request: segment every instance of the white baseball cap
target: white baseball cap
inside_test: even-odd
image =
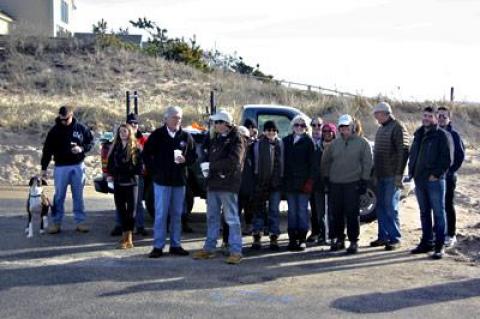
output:
[[[353,119],[350,115],[346,114],[345,114],[341,116],[340,117],[338,121],[338,127],[343,126],[348,126],[353,124]]]
[[[231,114],[225,110],[221,110],[210,116],[210,120],[215,121],[223,121],[227,123],[228,124],[232,124],[233,122],[233,118]]]

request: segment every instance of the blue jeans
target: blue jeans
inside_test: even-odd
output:
[[[134,215],[136,228],[143,227],[144,227],[144,211],[145,211],[143,202],[144,190],[144,177],[141,175],[139,175],[138,182],[138,194],[136,208]],[[117,226],[121,226],[121,219],[118,210],[116,210],[115,217],[115,222]]]
[[[445,241],[446,229],[445,197],[445,179],[440,179],[436,181],[420,180],[415,180],[415,190],[420,210],[421,223],[422,229],[422,235],[421,244],[429,246],[433,246],[433,230],[435,233],[435,246],[443,246]],[[434,225],[432,231],[432,210],[433,214]]]
[[[208,191],[207,196],[207,237],[204,246],[204,250],[212,252],[216,249],[217,239],[219,235],[222,207],[223,207],[224,218],[229,227],[229,236],[228,240],[230,253],[241,254],[242,250],[242,242],[241,227],[238,212],[238,196],[236,193],[219,191]]]
[[[310,194],[298,193],[288,193],[286,194],[288,206],[288,231],[293,231],[308,232],[309,228],[309,222],[308,205]]]
[[[378,220],[378,239],[391,242],[392,243],[396,243],[400,242],[401,236],[400,229],[399,214],[398,210],[399,206],[401,191],[398,187],[395,186],[395,177],[390,177],[378,178],[377,191],[377,208],[376,208]]]
[[[74,220],[77,225],[84,222],[86,218],[84,207],[83,192],[86,177],[85,172],[85,166],[83,162],[75,165],[61,166],[55,166],[54,171],[54,181],[55,187],[54,202],[54,206],[52,210],[52,222],[57,225],[61,225],[64,214],[64,204],[68,185],[70,185],[73,202],[73,210]]]
[[[268,206],[268,228],[270,235],[280,235],[280,230],[279,226],[280,222],[280,215],[279,206],[281,198],[281,192],[272,192],[269,197]],[[263,212],[254,212],[253,229],[253,233],[258,234],[264,230],[265,225],[265,220]]]
[[[166,241],[167,223],[167,216],[170,216],[170,247],[181,247],[181,217],[184,209],[185,191],[185,186],[175,187],[159,185],[154,182],[155,210],[154,235],[153,244],[154,248],[161,249],[165,246]]]

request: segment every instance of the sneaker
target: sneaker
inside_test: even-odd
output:
[[[434,252],[432,256],[433,259],[437,260],[442,259],[445,253],[445,250],[443,246],[439,247],[436,247]]]
[[[242,259],[242,255],[241,254],[237,254],[233,253],[224,261],[228,264],[238,264],[240,263]]]
[[[378,247],[385,246],[389,243],[387,241],[379,239],[375,240],[371,242],[370,243],[370,247]]]
[[[193,254],[193,259],[199,260],[210,259],[214,258],[215,257],[215,253],[214,252],[210,252],[205,250],[201,250],[196,252]]]
[[[163,256],[163,250],[158,248],[153,248],[153,250],[149,253],[148,258],[159,258]]]
[[[391,251],[399,249],[401,247],[401,243],[399,242],[388,242],[385,246],[385,250],[387,251]]]
[[[457,242],[456,235],[452,235],[454,236],[446,236],[445,239],[445,247],[453,247],[456,243]]]
[[[427,253],[433,250],[433,246],[428,246],[423,244],[419,244],[417,247],[410,251],[412,255],[413,254],[418,254]]]
[[[61,232],[61,226],[58,224],[52,224],[48,229],[48,234],[57,234]]]
[[[120,225],[116,225],[112,230],[110,233],[110,235],[115,237],[120,236],[123,234],[123,230],[121,226]]]
[[[169,252],[169,254],[179,256],[185,256],[189,255],[189,252],[181,247],[181,246],[177,247],[170,247]]]
[[[358,251],[358,246],[357,242],[351,242],[349,246],[346,251],[347,254],[356,254]]]
[[[317,241],[318,241],[318,235],[312,234],[307,238],[306,242],[307,240],[307,243],[313,243]]]
[[[137,235],[144,236],[148,236],[148,234],[147,230],[143,227],[137,227],[136,230],[135,234]]]
[[[78,232],[83,233],[87,233],[89,232],[89,228],[84,224],[79,224],[77,225],[75,230]]]

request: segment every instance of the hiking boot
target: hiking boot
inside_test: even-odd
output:
[[[152,251],[149,253],[148,258],[159,258],[163,256],[163,250],[158,248],[156,248],[154,247]]]
[[[413,254],[418,254],[427,253],[433,250],[433,246],[431,246],[423,244],[419,244],[417,247],[410,251],[412,255]]]
[[[200,260],[211,259],[215,257],[215,253],[214,252],[210,252],[205,250],[201,250],[196,252],[193,254],[193,259],[198,260]]]
[[[387,251],[391,251],[399,249],[401,247],[401,243],[399,242],[388,242],[385,246],[385,250]]]
[[[253,236],[253,242],[251,246],[251,249],[256,250],[261,250],[261,236],[260,234],[256,234],[254,235]]]
[[[61,232],[61,226],[58,224],[52,224],[48,229],[48,234],[57,234]]]
[[[330,247],[330,251],[337,251],[345,249],[345,244],[343,240],[333,240]]]
[[[123,232],[122,237],[122,239],[120,241],[118,246],[117,247],[118,249],[122,249],[123,250],[129,248],[127,247],[128,241],[128,237],[127,232]]]
[[[385,246],[389,243],[387,241],[379,239],[375,240],[371,242],[370,243],[370,247],[378,247]]]
[[[318,241],[318,235],[313,234],[309,235],[309,236],[306,241],[308,243],[313,243],[317,241]]]
[[[177,247],[170,247],[169,252],[169,254],[179,256],[185,256],[189,255],[189,252],[181,247],[181,246]]]
[[[242,255],[241,254],[233,253],[224,261],[228,264],[238,264],[240,263],[242,259]]]
[[[433,252],[432,259],[433,259],[437,260],[442,259],[445,253],[445,250],[443,245],[441,246],[439,246],[435,247],[434,254]]]
[[[350,244],[346,251],[347,254],[356,254],[358,251],[358,246],[357,242],[350,242]]]
[[[110,233],[110,236],[117,237],[117,236],[121,236],[123,232],[123,230],[121,226],[120,225],[116,225],[112,230]]]
[[[134,248],[133,241],[133,232],[131,231],[127,231],[126,234],[126,248],[129,249]]]
[[[135,234],[137,235],[144,236],[148,236],[148,233],[146,229],[142,226],[143,227],[137,227],[136,230]]]
[[[270,237],[270,250],[275,251],[279,251],[280,249],[278,242],[278,236],[273,235],[271,236]]]
[[[456,244],[457,240],[456,235],[452,235],[454,236],[446,236],[445,239],[445,247],[452,247]]]
[[[75,230],[78,232],[83,233],[87,233],[89,232],[89,228],[84,224],[79,224],[77,225]]]

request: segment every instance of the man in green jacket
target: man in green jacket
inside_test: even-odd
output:
[[[349,115],[345,114],[340,117],[338,123],[340,138],[335,139],[330,146],[325,150],[322,161],[324,181],[330,193],[336,239],[331,243],[331,251],[337,251],[345,248],[345,236],[344,231],[346,218],[347,224],[347,233],[350,245],[346,253],[355,254],[358,250],[358,242],[360,230],[359,210],[360,208],[360,195],[366,194],[367,186],[367,182],[370,177],[372,166],[372,150],[370,144],[366,139],[355,134],[354,119]]]

